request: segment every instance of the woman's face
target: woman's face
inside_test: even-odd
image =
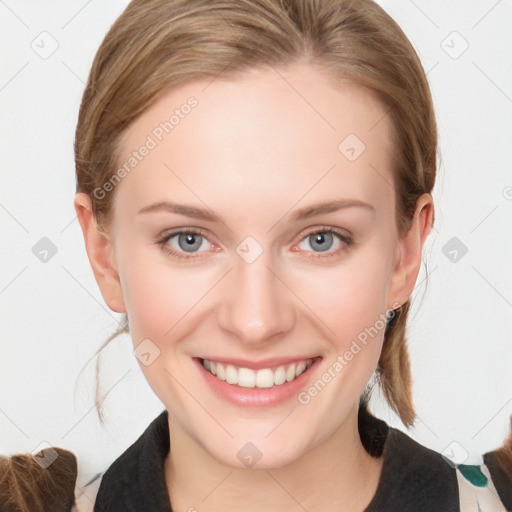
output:
[[[409,246],[399,238],[395,222],[395,194],[392,176],[390,121],[385,109],[364,89],[350,85],[336,85],[317,69],[298,64],[283,70],[254,70],[235,80],[214,79],[189,83],[166,94],[133,123],[123,141],[119,164],[121,181],[114,187],[111,264],[119,281],[119,296],[102,285],[106,300],[113,309],[127,312],[136,355],[147,381],[168,410],[172,428],[227,465],[242,467],[261,456],[259,467],[279,467],[297,459],[341,429],[354,433],[358,400],[377,365],[382,346],[387,309],[396,308],[408,299],[416,276],[407,277],[399,263],[407,261]]]

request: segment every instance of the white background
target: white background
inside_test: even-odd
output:
[[[2,45],[0,96],[2,104],[0,132],[2,166],[0,208],[2,262],[0,279],[1,351],[0,453],[32,452],[43,442],[73,451],[79,459],[79,485],[83,485],[92,473],[105,470],[142,432],[163,407],[146,382],[132,352],[130,340],[126,335],[111,343],[102,360],[102,393],[112,389],[105,403],[106,424],[101,426],[94,409],[94,360],[89,364],[74,388],[78,372],[117,325],[120,315],[110,311],[103,301],[91,271],[73,204],[75,186],[73,139],[80,99],[94,54],[111,24],[127,4],[126,0],[35,1],[0,0],[0,30]],[[439,124],[441,160],[434,195],[437,222],[424,250],[424,261],[415,291],[409,331],[417,425],[408,431],[377,395],[373,405],[376,415],[438,452],[452,449],[456,462],[480,463],[479,455],[498,446],[506,436],[512,407],[512,278],[512,150],[512,0],[398,1],[380,2],[404,30],[419,53],[431,84]],[[44,264],[32,253],[32,247],[44,236],[56,245],[57,253]],[[456,236],[469,250],[455,263],[442,253],[444,245]],[[47,48],[58,43],[56,51],[44,60],[33,50],[44,36]]]

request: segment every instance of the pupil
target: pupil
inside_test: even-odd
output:
[[[330,234],[317,233],[314,237],[314,244],[318,244],[317,249],[317,250],[321,251],[325,251],[329,249],[329,243],[325,241],[330,239],[328,238],[332,238],[332,235]]]
[[[184,234],[180,235],[179,240],[179,244],[182,249],[188,252],[191,252],[191,250],[198,249],[201,245],[201,237],[194,234]]]

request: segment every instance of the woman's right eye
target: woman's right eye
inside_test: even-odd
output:
[[[168,254],[179,259],[186,258],[192,258],[195,256],[185,256],[186,253],[194,254],[198,252],[205,252],[203,251],[196,251],[205,245],[211,245],[207,240],[205,233],[199,230],[183,229],[182,230],[167,234],[156,242]]]

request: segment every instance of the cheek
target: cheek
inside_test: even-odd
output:
[[[339,340],[340,348],[366,328],[370,328],[377,323],[381,315],[386,313],[387,290],[390,277],[388,262],[382,257],[382,250],[369,246],[352,255],[338,266],[320,270],[309,276],[307,280],[296,277],[296,282],[301,284],[300,296],[304,298],[304,302],[310,305],[312,311],[320,318],[331,333],[330,337]]]
[[[177,343],[172,341],[184,336],[186,328],[190,328],[190,322],[205,303],[204,298],[214,286],[218,276],[214,271],[197,266],[195,269],[187,268],[168,262],[164,254],[158,254],[160,249],[152,247],[130,247],[126,246],[119,264],[119,271],[134,347],[144,339],[149,338],[162,350],[173,352]]]
[[[342,377],[334,379],[335,383],[332,389],[336,389],[345,397],[358,397],[370,378],[380,357],[386,324],[387,289],[390,276],[389,261],[382,257],[386,253],[383,243],[368,244],[338,266],[316,273],[317,279],[310,278],[308,283],[301,287],[301,296],[321,322],[316,321],[316,325],[323,325],[322,334],[328,342],[328,355],[324,368],[333,375]],[[325,379],[331,379],[328,374]]]

